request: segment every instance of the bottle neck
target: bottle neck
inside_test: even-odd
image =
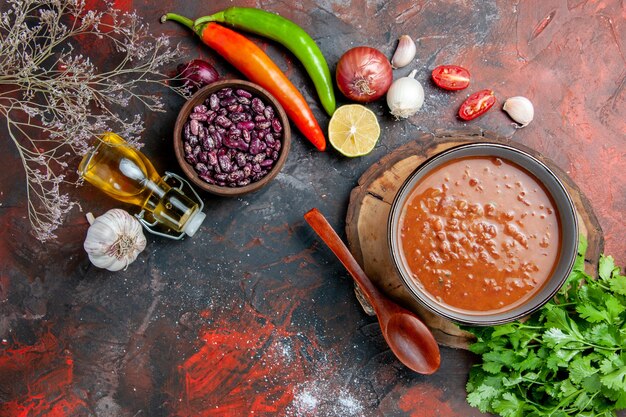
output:
[[[170,186],[157,172],[145,155],[129,146],[121,137],[110,132],[103,136],[100,142],[83,160],[80,165],[79,170],[82,177],[115,199],[141,207],[147,217],[174,231],[193,234],[199,225],[198,218],[199,204],[185,195],[181,189]],[[189,226],[188,222],[194,223]]]

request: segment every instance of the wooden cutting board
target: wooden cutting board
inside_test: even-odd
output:
[[[589,202],[569,176],[552,162],[534,151],[493,133],[476,130],[464,130],[460,131],[438,131],[434,134],[425,134],[393,151],[371,166],[360,178],[356,187],[352,190],[346,218],[346,230],[349,247],[354,256],[377,287],[391,298],[419,315],[431,329],[440,344],[451,347],[466,348],[472,339],[470,334],[462,330],[454,323],[433,314],[413,300],[396,272],[392,262],[387,241],[387,220],[394,197],[406,178],[424,161],[430,157],[453,146],[473,142],[490,142],[501,143],[518,148],[534,156],[548,166],[561,179],[575,204],[579,221],[580,232],[588,238],[588,248],[586,256],[588,273],[595,273],[598,259],[603,249],[604,240],[601,229]],[[356,288],[356,295],[366,312],[373,315],[373,311]]]

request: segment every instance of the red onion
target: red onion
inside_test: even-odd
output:
[[[178,65],[177,69],[179,78],[183,81],[185,86],[189,87],[193,90],[198,89],[204,86],[212,83],[218,80],[219,75],[213,66],[207,62],[199,59],[195,59],[187,63]]]
[[[391,64],[385,55],[374,48],[361,46],[350,49],[342,55],[338,63],[336,73],[336,79],[339,90],[348,98],[354,101],[363,103],[373,101],[383,96],[389,88],[392,82],[393,77]]]

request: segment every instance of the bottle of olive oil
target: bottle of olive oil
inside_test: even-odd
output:
[[[115,199],[141,207],[145,211],[161,225],[178,232],[193,236],[204,220],[205,216],[198,202],[195,202],[183,193],[180,188],[170,186],[156,171],[150,161],[141,153],[129,146],[125,140],[115,133],[107,132],[102,137],[98,145],[84,157],[79,166],[79,172],[82,177]]]

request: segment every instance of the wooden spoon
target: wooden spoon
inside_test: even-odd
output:
[[[383,335],[392,351],[401,362],[409,368],[421,374],[432,374],[440,367],[440,353],[438,345],[429,329],[415,314],[399,306],[382,295],[371,282],[351,253],[320,211],[314,208],[304,215],[305,219],[346,268],[357,283],[367,299],[374,309],[378,318]]]

